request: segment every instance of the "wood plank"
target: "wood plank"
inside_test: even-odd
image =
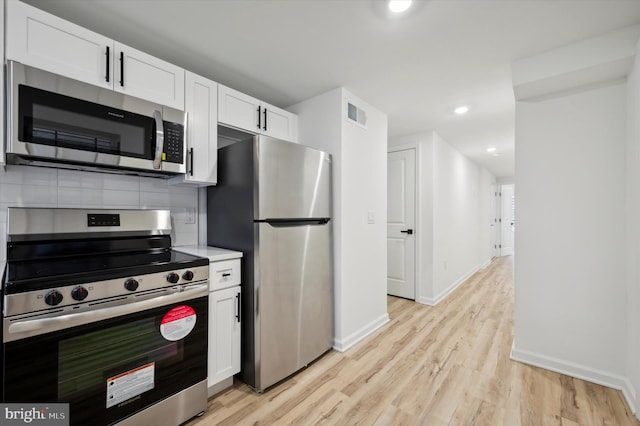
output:
[[[640,425],[626,404],[622,392],[513,361],[509,358],[513,339],[513,284],[512,257],[496,258],[486,269],[477,272],[440,304],[432,307],[395,297],[388,297],[389,324],[346,353],[331,351],[294,376],[259,395],[237,380],[229,390],[210,399],[206,415],[188,422],[188,426],[289,424],[296,425],[514,425]]]

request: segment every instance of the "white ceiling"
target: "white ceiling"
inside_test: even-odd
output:
[[[640,0],[414,0],[415,5],[406,16],[391,18],[385,12],[382,0],[25,0],[35,6],[278,106],[286,107],[339,86],[344,87],[389,115],[389,138],[431,130],[437,131],[445,140],[498,177],[511,177],[514,173],[514,102],[511,84],[511,61],[625,26],[640,23]],[[472,110],[464,116],[455,116],[452,111],[458,104],[468,104]],[[496,146],[499,154],[495,157],[486,153],[488,146]]]

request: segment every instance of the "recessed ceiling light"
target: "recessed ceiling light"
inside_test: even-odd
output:
[[[490,147],[485,150],[489,153],[493,153],[496,152],[496,147]]]
[[[388,6],[389,10],[395,13],[400,13],[405,11],[411,6],[412,0],[391,0],[388,2]]]
[[[460,106],[456,108],[455,107],[454,111],[456,114],[461,115],[466,113],[469,111],[469,107],[467,106]]]

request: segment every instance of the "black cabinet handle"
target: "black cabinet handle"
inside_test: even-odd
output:
[[[120,83],[121,87],[124,87],[124,54],[122,50],[120,53]]]
[[[190,163],[190,168],[189,172],[192,177],[193,175],[194,165],[194,161],[193,157],[194,153],[194,149],[193,147],[189,149]]]
[[[236,296],[237,304],[237,314],[235,317],[238,323],[242,322],[241,321],[241,295],[239,292]]]
[[[110,80],[110,47],[108,46],[106,46],[106,82],[109,82]]]
[[[408,229],[406,230],[402,230],[399,232],[404,233],[405,233],[409,235],[412,235],[413,234],[413,230],[412,229]]]
[[[258,115],[258,122],[257,126],[260,131],[261,125],[261,107],[258,107],[257,111]]]
[[[267,111],[266,106],[263,111],[264,117],[264,125],[263,130],[267,131]]]
[[[231,276],[231,273],[224,273],[223,272],[222,277],[226,277],[224,278]]]

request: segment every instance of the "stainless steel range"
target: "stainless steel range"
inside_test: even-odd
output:
[[[171,250],[169,210],[100,210],[8,208],[7,260],[2,287],[2,401],[25,403],[70,403],[70,425],[140,424],[177,425],[207,410],[207,384],[208,260]]]

